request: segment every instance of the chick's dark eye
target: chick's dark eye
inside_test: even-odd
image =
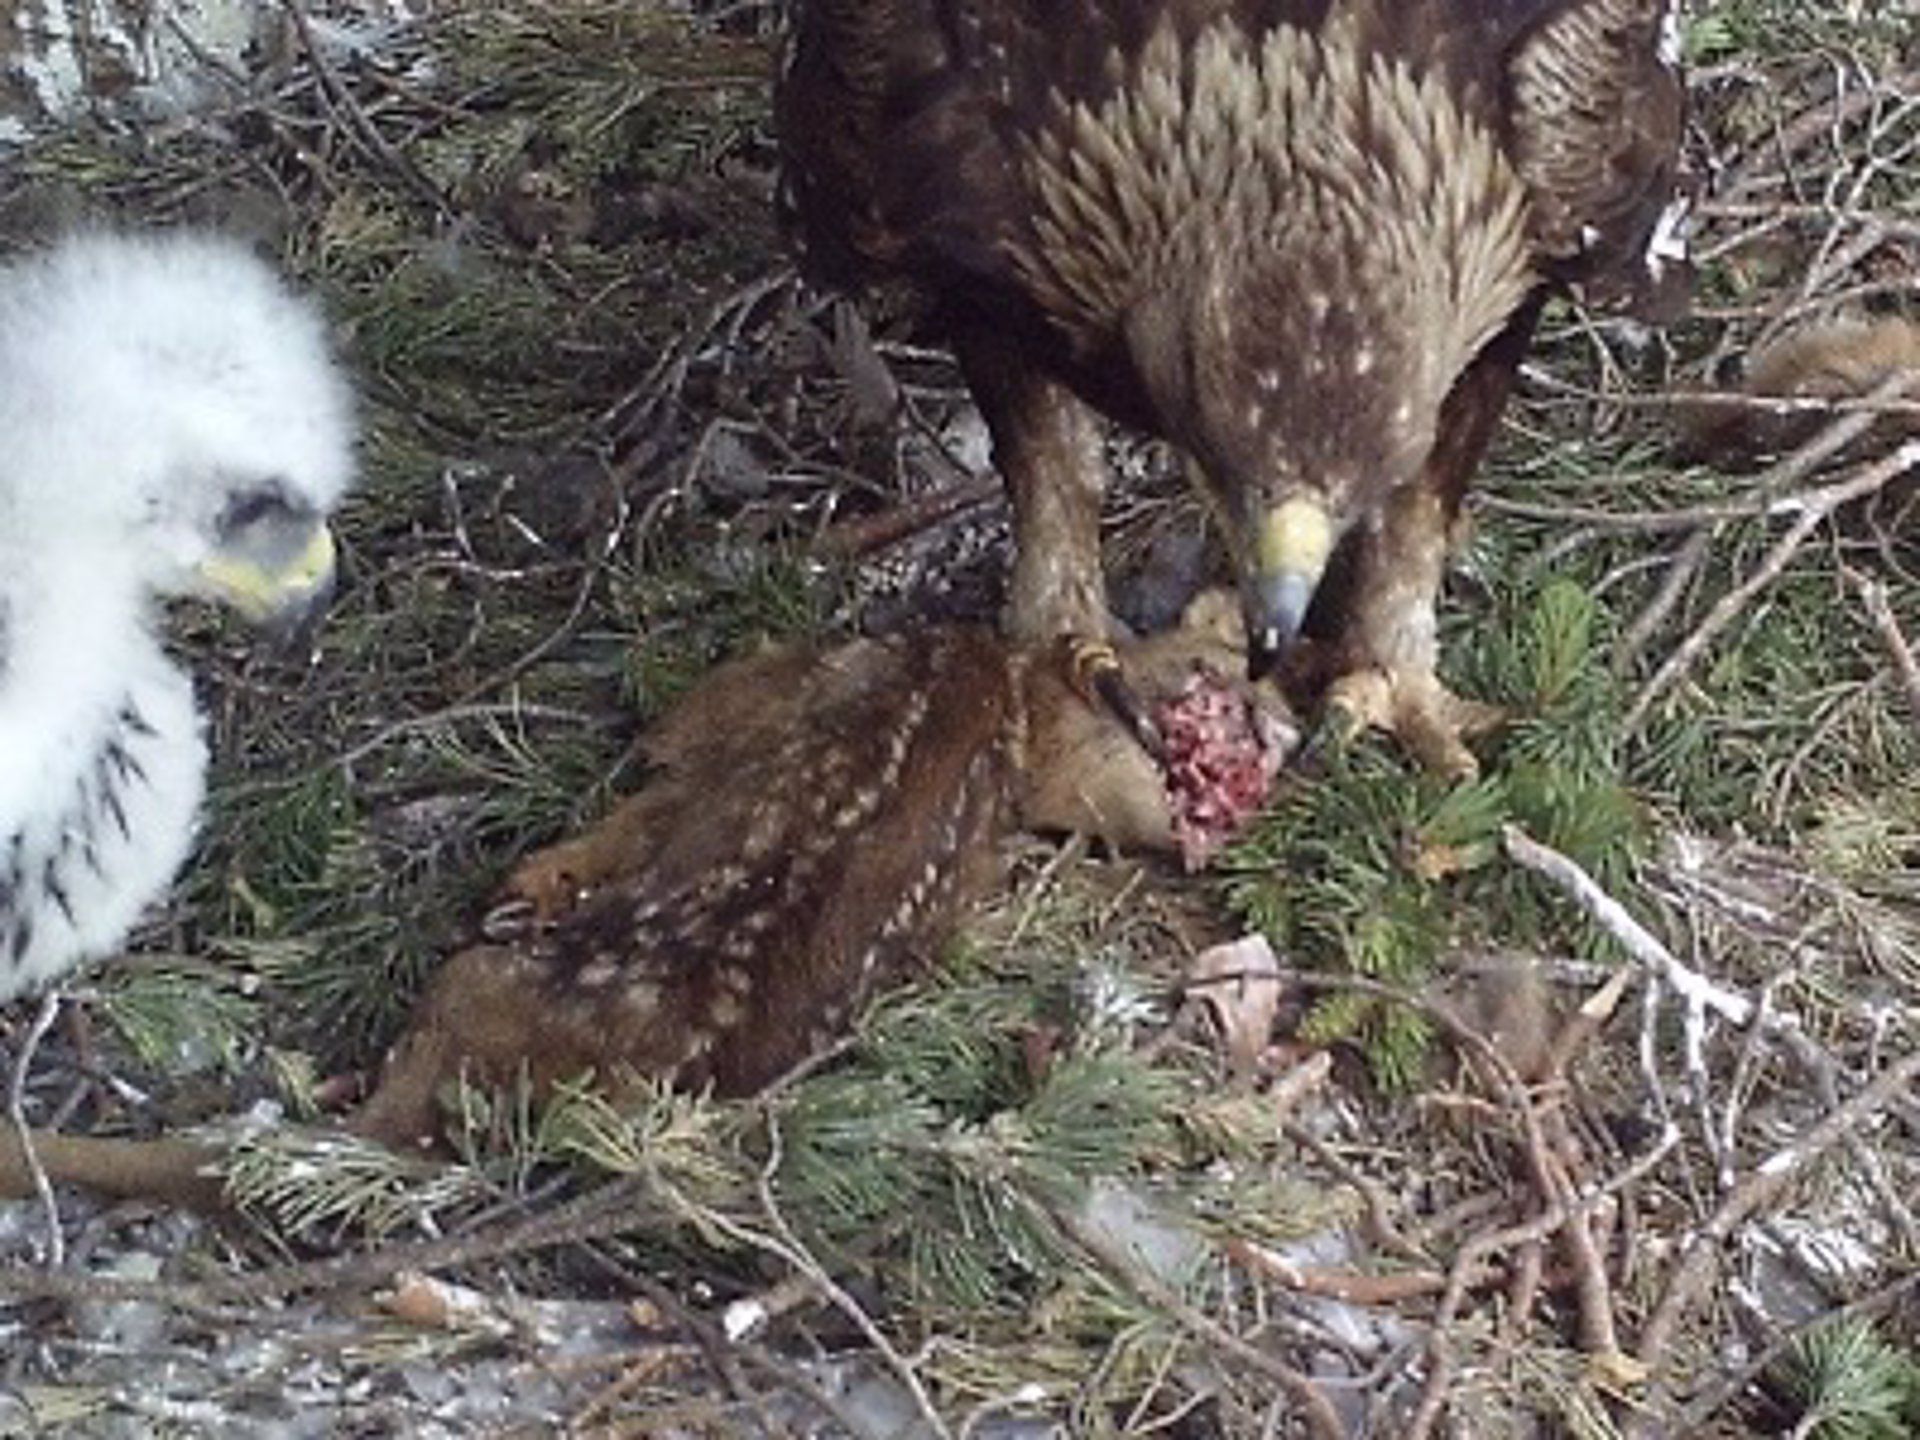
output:
[[[296,508],[277,484],[270,484],[239,493],[229,500],[218,521],[219,532],[224,536],[230,536],[269,519],[291,515]]]

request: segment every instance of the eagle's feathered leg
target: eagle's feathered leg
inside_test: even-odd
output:
[[[988,337],[971,337],[957,347],[967,382],[992,435],[995,462],[1008,488],[1015,550],[1006,606],[1006,630],[1018,642],[1043,643],[1062,637],[1105,638],[1110,631],[1099,545],[1099,520],[1106,470],[1095,413],[1068,389],[1025,365],[1015,347]]]
[[[1437,676],[1436,598],[1447,552],[1452,518],[1444,496],[1427,486],[1408,486],[1387,503],[1378,529],[1362,540],[1354,602],[1336,646],[1335,672],[1324,701],[1330,713],[1357,727],[1375,727],[1391,733],[1425,767],[1445,775],[1464,778],[1477,774],[1478,762],[1463,739],[1492,727],[1502,717],[1499,708],[1454,695]]]
[[[1537,299],[1528,303],[1480,353],[1456,382],[1443,405],[1434,446],[1417,480],[1394,494],[1382,508],[1377,527],[1355,536],[1352,570],[1340,588],[1347,598],[1332,647],[1332,681],[1326,692],[1326,705],[1358,724],[1387,730],[1426,767],[1457,778],[1475,775],[1479,765],[1463,738],[1492,729],[1504,716],[1498,707],[1454,695],[1438,678],[1436,601],[1466,488],[1492,438],[1541,306]]]
[[[1015,642],[1038,645],[1064,638],[1069,641],[1073,682],[1088,701],[1099,700],[1150,755],[1160,756],[1160,737],[1108,642],[1115,626],[1107,605],[1099,539],[1099,520],[1107,472],[1096,413],[1064,386],[1027,367],[1013,347],[992,337],[976,336],[956,345],[970,389],[992,434],[995,461],[1008,489],[1015,552],[1006,604],[1006,629]]]

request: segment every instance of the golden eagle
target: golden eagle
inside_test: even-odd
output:
[[[1096,526],[1103,479],[1094,410],[1177,444],[1216,514],[1235,562],[1256,675],[1292,649],[1331,560],[1343,579],[1323,657],[1339,700],[1391,726],[1431,764],[1468,771],[1457,703],[1435,679],[1434,602],[1449,524],[1490,436],[1545,296],[1557,284],[1611,296],[1668,291],[1682,268],[1674,187],[1683,106],[1675,0],[797,0],[791,52],[777,95],[787,212],[813,276],[847,288],[904,278],[923,295],[987,419],[1012,501],[1016,543],[1008,622],[1021,639],[1107,630]]]

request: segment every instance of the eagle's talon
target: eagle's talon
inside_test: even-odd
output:
[[[1097,698],[1140,746],[1157,764],[1164,765],[1166,757],[1165,743],[1158,726],[1127,680],[1115,648],[1107,641],[1076,637],[1069,640],[1069,671],[1075,688],[1091,703]]]
[[[1464,743],[1464,738],[1488,732],[1502,722],[1506,713],[1499,707],[1453,695],[1430,670],[1368,667],[1344,674],[1329,687],[1326,698],[1327,724],[1343,724],[1349,735],[1368,728],[1390,732],[1424,768],[1454,780],[1471,780],[1479,774],[1479,761]]]
[[[1347,749],[1367,728],[1366,722],[1345,705],[1329,701],[1307,727],[1302,738],[1287,762],[1288,768],[1302,777],[1318,778],[1325,775],[1335,757]]]
[[[1070,678],[1084,698],[1091,699],[1096,692],[1098,678],[1100,674],[1121,669],[1117,652],[1110,641],[1075,635],[1065,638]]]

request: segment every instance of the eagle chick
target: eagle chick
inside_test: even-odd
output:
[[[904,278],[925,296],[987,419],[1013,504],[1016,544],[1008,622],[1023,640],[1107,629],[1097,532],[1102,471],[1092,410],[1168,439],[1183,448],[1235,561],[1255,674],[1275,667],[1305,628],[1324,574],[1340,576],[1316,614],[1327,672],[1384,675],[1397,728],[1433,738],[1436,764],[1470,768],[1435,678],[1434,606],[1449,525],[1491,434],[1546,292],[1561,283],[1611,298],[1664,299],[1681,268],[1672,191],[1682,115],[1674,0],[801,0],[779,103],[787,207],[812,273],[842,287]]]
[[[188,854],[203,793],[206,744],[189,677],[169,659],[156,632],[158,598],[193,593],[229,602],[252,621],[288,624],[312,612],[331,589],[333,549],[325,521],[351,477],[352,428],[348,390],[329,358],[320,319],[256,258],[235,243],[189,233],[146,238],[96,233],[0,270],[0,1001],[49,982],[120,945],[142,910],[161,895]]]

